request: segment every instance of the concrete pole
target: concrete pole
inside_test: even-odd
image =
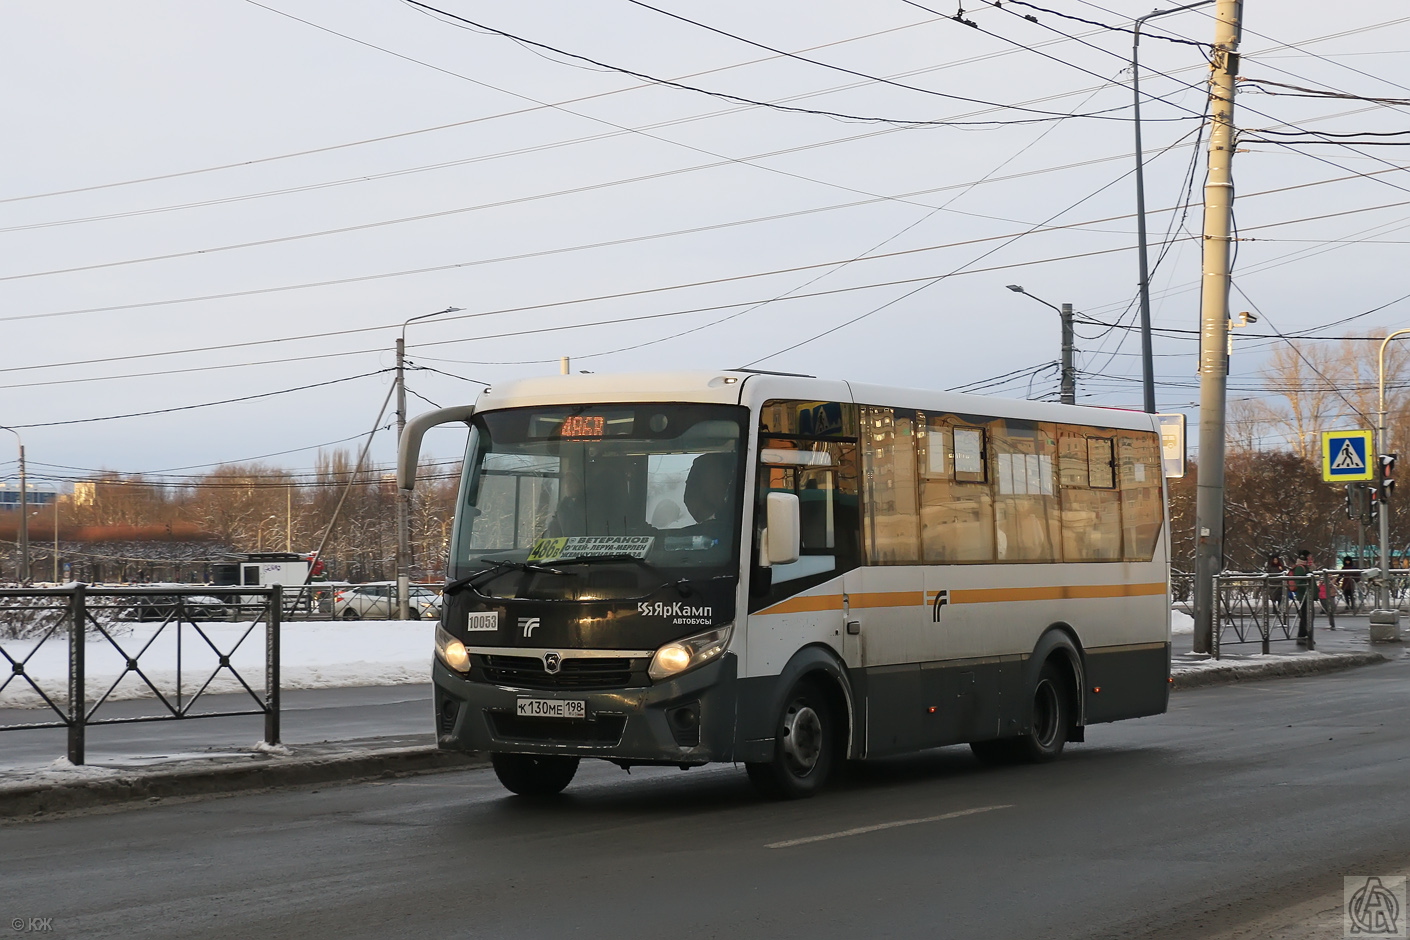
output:
[[[1060,402],[1066,404],[1075,404],[1076,379],[1073,361],[1074,331],[1073,308],[1071,303],[1063,303],[1060,310],[1061,324],[1061,381]]]
[[[1381,502],[1379,509],[1379,565],[1382,573],[1377,593],[1377,608],[1370,613],[1370,640],[1375,641],[1399,641],[1399,611],[1390,606],[1389,528],[1390,503],[1385,492],[1383,476],[1378,455],[1390,452],[1387,430],[1387,411],[1385,397],[1385,353],[1390,342],[1398,336],[1410,334],[1410,329],[1391,332],[1381,343],[1378,358],[1378,416],[1376,434],[1376,453],[1368,456],[1368,460],[1375,460],[1377,464],[1377,497]]]
[[[19,448],[19,508],[20,512],[19,527],[19,542],[20,564],[18,580],[22,583],[29,581],[31,575],[29,539],[28,534],[28,517],[27,482],[24,444],[20,443]]]
[[[396,571],[397,575],[397,620],[410,620],[409,593],[409,507],[410,491],[402,490],[398,486],[396,496],[397,521]],[[396,344],[396,386],[397,394],[396,421],[398,448],[402,439],[406,422],[406,401],[404,371],[404,358],[405,342],[404,336],[398,338]]]
[[[1228,313],[1230,241],[1233,200],[1231,165],[1235,144],[1233,117],[1241,22],[1242,0],[1216,0],[1216,32],[1212,52],[1210,86],[1211,120],[1205,200],[1200,355],[1201,392],[1198,477],[1196,515],[1195,614],[1194,651],[1205,653],[1212,651],[1215,614],[1215,577],[1223,567],[1225,455],[1225,421],[1228,367]]]

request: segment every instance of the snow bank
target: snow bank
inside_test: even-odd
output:
[[[282,690],[423,683],[429,681],[435,623],[431,621],[286,622],[281,633],[281,685]],[[176,625],[135,624],[113,643],[98,634],[86,643],[86,696],[90,708],[117,681],[109,700],[128,700],[152,697],[152,691],[135,672],[124,673],[127,658],[135,656],[142,671],[161,692],[174,700],[178,686]],[[261,698],[264,690],[265,634],[263,625],[216,622],[181,626],[179,641],[181,646],[180,692],[189,698],[214,674],[207,692],[240,692],[244,688],[228,668],[219,668],[219,655],[229,655],[231,666]],[[0,642],[8,656],[24,662],[25,673],[57,704],[67,704],[67,643],[61,635],[39,645],[34,639]],[[11,675],[10,663],[0,660],[0,707],[41,707],[44,701],[23,676]]]
[[[1177,609],[1172,609],[1171,614],[1171,631],[1172,635],[1186,634],[1193,634],[1194,630],[1194,622],[1192,616],[1189,614]]]

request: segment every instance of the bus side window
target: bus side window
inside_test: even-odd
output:
[[[1111,459],[1111,440],[1107,438],[1090,438],[1078,433],[1080,429],[1069,427],[1059,438],[1059,466],[1063,539],[1062,556],[1068,562],[1115,561],[1122,558],[1121,496],[1114,488]]]
[[[868,564],[915,564],[920,562],[920,537],[918,521],[915,430],[916,420],[913,414],[882,407],[862,407],[861,412],[863,457],[865,477],[865,532]]]
[[[924,433],[918,437],[919,493],[922,559],[927,564],[992,561],[995,553],[993,497],[984,475],[984,433],[982,429],[954,426],[946,419],[929,414],[923,419]]]
[[[1125,432],[1119,439],[1119,462],[1123,528],[1123,558],[1129,561],[1151,561],[1162,527],[1164,508],[1161,489],[1163,471],[1158,437],[1153,433]]]
[[[771,580],[774,585],[809,577],[841,572],[857,565],[857,511],[855,457],[855,444],[777,439],[766,439],[761,442],[761,461],[758,476],[758,515],[761,529],[764,503],[769,492],[791,493],[799,497],[801,529],[801,549],[799,562],[772,568]]]

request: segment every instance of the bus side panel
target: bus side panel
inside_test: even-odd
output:
[[[1092,724],[1165,713],[1169,699],[1170,649],[1169,643],[1149,643],[1091,649],[1086,650],[1086,701],[1087,723]]]

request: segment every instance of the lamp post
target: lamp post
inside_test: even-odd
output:
[[[1061,355],[1060,402],[1067,404],[1075,404],[1075,370],[1073,364],[1073,348],[1074,340],[1073,309],[1071,303],[1064,303],[1059,307],[1027,292],[1020,284],[1006,285],[1007,289],[1027,296],[1059,313],[1061,320]]]
[[[1381,572],[1380,584],[1377,593],[1378,609],[1371,612],[1370,637],[1373,641],[1399,641],[1399,610],[1391,609],[1389,591],[1389,517],[1390,505],[1378,467],[1378,496],[1382,501],[1379,514],[1379,564]],[[1385,355],[1389,343],[1398,336],[1410,334],[1410,329],[1402,329],[1388,334],[1380,345],[1378,357],[1378,417],[1376,435],[1377,455],[1368,455],[1368,459],[1374,456],[1379,464],[1379,454],[1389,452],[1386,425],[1387,413],[1385,397]]]
[[[19,432],[7,426],[0,426],[0,429],[9,431],[16,436],[18,444],[19,492],[19,543],[20,563],[17,580],[22,583],[30,579],[30,558],[28,532],[28,510],[25,448]]]
[[[396,565],[397,575],[397,617],[401,620],[410,620],[409,580],[410,560],[409,534],[410,491],[398,487],[396,497],[397,519]],[[405,335],[407,327],[414,322],[454,312],[459,312],[463,309],[451,306],[441,310],[409,318],[403,322],[396,344],[396,379],[397,399],[396,422],[398,451],[401,444],[406,422],[406,402],[404,372]]]
[[[1215,0],[1200,0],[1197,2],[1161,11],[1153,11],[1134,20],[1131,64],[1134,105],[1136,208],[1138,243],[1140,318],[1143,382],[1143,409],[1148,413],[1156,413],[1153,371],[1153,358],[1150,313],[1149,278],[1143,168],[1144,164],[1141,124],[1138,56],[1140,31],[1146,20],[1211,4]]]
[[[277,520],[277,515],[272,514],[259,521],[257,528],[257,552],[262,552],[263,527],[264,523],[273,520]]]

